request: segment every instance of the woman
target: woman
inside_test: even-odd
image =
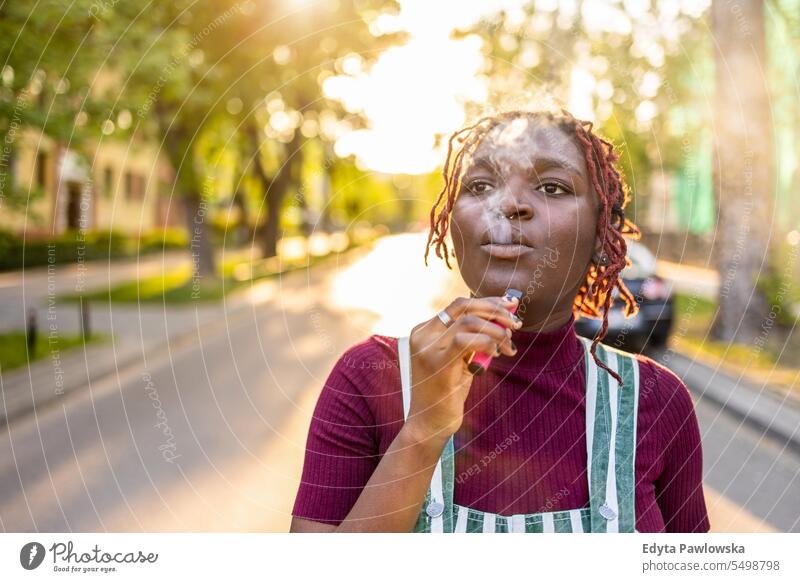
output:
[[[709,527],[701,483],[702,463],[699,432],[689,392],[677,376],[645,356],[627,354],[597,343],[605,334],[612,290],[616,287],[629,315],[636,311],[635,301],[618,275],[626,264],[625,234],[638,236],[638,229],[624,216],[627,194],[612,144],[595,134],[592,125],[563,112],[510,112],[488,117],[455,133],[450,139],[442,192],[431,212],[430,246],[450,265],[446,236],[451,233],[453,252],[472,297],[455,299],[439,316],[415,326],[407,339],[375,335],[349,349],[337,362],[319,398],[308,439],[302,480],[293,511],[292,531],[470,531],[493,532],[579,531],[706,532]],[[574,331],[575,314],[604,318],[600,333],[593,342],[579,338]],[[494,355],[486,373],[474,376],[467,367],[474,352]],[[510,287],[524,292],[521,300],[502,297]]]

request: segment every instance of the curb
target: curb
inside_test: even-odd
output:
[[[766,384],[759,386],[753,384],[741,377],[737,378],[728,372],[693,359],[673,350],[660,350],[651,354],[652,359],[661,364],[667,366],[685,382],[690,391],[718,405],[735,416],[760,429],[800,454],[800,408],[789,395],[782,396]]]

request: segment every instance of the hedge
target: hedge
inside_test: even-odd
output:
[[[126,258],[167,249],[182,249],[188,246],[188,237],[184,231],[177,229],[159,229],[143,233],[138,237],[110,231],[91,231],[82,236],[78,231],[68,231],[56,237],[44,239],[23,240],[15,234],[0,230],[0,271],[5,271],[42,266],[52,263],[62,264],[81,261],[104,260]]]

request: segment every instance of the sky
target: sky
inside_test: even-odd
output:
[[[367,71],[357,54],[344,60],[344,73],[324,80],[323,89],[326,96],[340,101],[350,113],[362,115],[367,121],[367,128],[348,131],[336,139],[335,150],[342,158],[353,154],[361,168],[386,173],[422,174],[436,169],[443,161],[445,140],[436,141],[437,136],[447,136],[466,123],[464,102],[485,102],[489,89],[487,79],[480,74],[484,63],[481,38],[475,35],[452,39],[453,30],[463,29],[500,10],[505,10],[508,18],[523,18],[522,5],[534,3],[536,12],[552,15],[551,23],[581,11],[585,24],[599,31],[633,35],[632,42],[653,53],[654,66],[658,66],[660,45],[650,41],[657,35],[649,34],[650,27],[656,27],[660,33],[669,34],[669,23],[680,13],[700,15],[711,0],[654,0],[655,9],[649,0],[593,0],[585,2],[574,0],[397,0],[401,10],[396,14],[383,13],[370,24],[370,30],[376,36],[397,31],[407,31],[408,41],[383,52]],[[610,100],[613,88],[590,71],[584,63],[573,63],[567,106],[578,117],[591,120],[610,115]],[[651,75],[640,89],[643,99],[635,114],[644,123],[658,113],[647,93],[654,93],[660,83],[658,76]]]

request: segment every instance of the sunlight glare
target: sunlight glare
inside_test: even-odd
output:
[[[381,238],[369,253],[336,275],[329,301],[331,308],[344,313],[351,313],[355,310],[366,310],[381,317],[369,332],[397,337],[408,334],[414,326],[432,317],[457,295],[467,294],[457,271],[449,271],[445,264],[432,253],[426,268],[423,257],[427,235],[422,233],[413,233]]]

